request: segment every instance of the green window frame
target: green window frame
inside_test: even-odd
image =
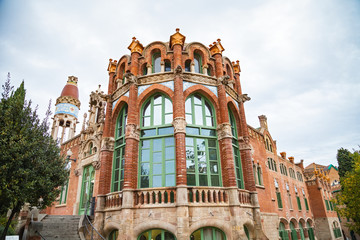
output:
[[[61,187],[61,192],[59,202],[60,206],[62,204],[66,204],[67,199],[67,195],[68,189],[69,180],[67,180],[65,184]]]
[[[161,52],[155,52],[152,56],[152,73],[156,73],[161,72]]]
[[[202,64],[202,58],[200,54],[196,53],[194,53],[194,61],[195,73],[203,73]]]
[[[213,107],[205,98],[198,94],[193,94],[186,99],[185,106],[186,120],[187,124],[186,131],[186,142],[185,140],[186,149],[187,186],[222,186],[221,179],[221,169],[217,138],[215,116],[215,112]]]
[[[253,164],[253,172],[254,176],[255,184],[258,185],[257,170],[256,166],[257,165]]]
[[[283,207],[282,202],[281,195],[280,191],[277,191],[276,193],[278,205],[278,208],[282,209]]]
[[[224,232],[221,230],[217,228],[213,227],[203,227],[205,228],[201,228],[192,233],[190,237],[190,240],[226,240],[226,236]]]
[[[137,240],[172,240],[176,240],[176,239],[175,235],[168,231],[161,229],[151,229],[142,233],[138,236]]]
[[[262,171],[260,165],[259,167],[258,165],[257,170],[258,184],[261,185],[263,185],[262,180]]]
[[[305,240],[304,230],[302,225],[303,224],[299,222],[298,225],[299,225],[300,233],[300,238],[301,240]]]
[[[119,233],[119,231],[117,230],[113,230],[109,235],[108,240],[117,240]]]
[[[289,240],[288,234],[286,230],[285,231],[285,226],[283,222],[280,222],[279,225],[279,235],[281,239],[282,240]]]
[[[126,104],[121,110],[118,116],[115,127],[115,140],[113,157],[112,178],[111,188],[111,192],[115,192],[123,190],[124,178],[125,153],[125,134],[126,130],[127,118],[128,107]]]
[[[250,236],[248,228],[244,225],[243,224],[244,231],[246,236],[248,240],[250,240]]]
[[[300,198],[299,196],[296,196],[298,207],[299,211],[303,210],[302,209]]]
[[[82,177],[82,184],[80,201],[79,214],[80,215],[84,214],[86,208],[86,204],[88,204],[88,212],[90,212],[90,206],[89,204],[93,196],[94,179],[95,171],[92,165],[91,164],[89,165],[84,167]]]
[[[293,222],[290,222],[289,226],[290,224],[291,235],[291,239],[293,240],[297,240],[298,239],[297,235],[297,231],[296,230]]]
[[[326,210],[329,211],[330,210],[328,200],[324,199],[325,200]]]
[[[307,198],[304,197],[305,208],[307,212],[309,209]]]
[[[176,186],[176,172],[175,149],[174,130],[172,126],[173,116],[173,108],[171,100],[169,98],[162,94],[157,93],[149,98],[143,105],[141,111],[141,131],[139,152],[138,187],[140,188],[167,187]]]
[[[230,122],[232,134],[232,141],[233,155],[235,168],[236,178],[238,188],[243,189],[244,187],[243,173],[242,168],[240,152],[239,150],[237,129],[235,118],[232,111],[229,109],[228,108]],[[261,185],[261,181],[259,178],[259,185]]]

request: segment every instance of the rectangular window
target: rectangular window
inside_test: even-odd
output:
[[[328,200],[325,199],[326,210],[329,211],[329,205]]]
[[[332,204],[331,200],[328,200],[331,212],[332,211],[334,210],[333,206],[333,202]]]
[[[309,210],[308,203],[307,199],[304,197],[305,207],[307,211]]]
[[[278,205],[278,208],[283,208],[281,196],[281,193],[280,192],[276,192]]]
[[[62,186],[61,191],[60,199],[59,200],[59,204],[66,204],[67,196],[68,184],[68,180],[64,186]]]
[[[300,197],[299,196],[296,197],[297,199],[298,208],[301,212],[302,208],[301,206]]]
[[[289,205],[290,209],[293,209],[292,200],[291,199],[291,195],[288,191],[288,195]]]

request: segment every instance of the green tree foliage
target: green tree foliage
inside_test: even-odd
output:
[[[345,176],[341,177],[340,180],[342,187],[342,189],[336,200],[337,208],[336,210],[338,211],[340,215],[349,219],[352,219],[352,222],[348,223],[349,229],[360,234],[360,193],[359,189],[360,183],[360,153],[358,149],[349,155],[353,159],[352,170],[346,172]]]
[[[337,154],[337,159],[339,166],[339,175],[340,177],[344,177],[346,173],[352,170],[353,166],[353,158],[351,155],[352,153],[348,150],[343,148],[339,148]]]
[[[44,120],[40,121],[36,112],[31,109],[31,101],[25,101],[25,94],[24,81],[15,92],[13,91],[10,82],[10,76],[3,86],[3,91],[0,103],[0,215],[4,215],[9,209],[13,209],[6,227],[10,224],[11,220],[26,202],[41,209],[48,206],[58,197],[60,191],[58,187],[64,184],[68,176],[68,171],[64,159],[60,154],[60,149],[49,133],[49,129],[48,118],[51,113],[49,109]],[[6,239],[2,234],[1,239]]]

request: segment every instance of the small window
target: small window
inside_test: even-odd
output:
[[[165,72],[170,72],[171,70],[171,62],[170,61],[166,59],[164,62],[165,62]]]
[[[213,76],[213,69],[211,65],[208,65],[207,71],[207,75],[209,76]]]
[[[202,59],[200,55],[201,54],[195,53],[194,54],[194,61],[195,73],[202,73]]]
[[[147,66],[147,64],[145,64],[147,63],[143,64],[142,68],[142,72],[143,76],[147,75],[147,69],[148,71]]]
[[[152,72],[155,73],[161,72],[161,53],[159,52],[157,52],[153,54],[152,59]]]
[[[190,72],[191,70],[190,65],[191,67],[191,60],[186,60],[185,63],[185,72]]]

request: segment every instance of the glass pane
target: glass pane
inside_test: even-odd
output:
[[[193,160],[188,160],[186,161],[187,173],[191,173],[189,172],[194,173],[195,171],[195,161]]]
[[[206,117],[206,126],[214,126],[214,124],[212,118],[213,117]]]
[[[187,174],[187,185],[190,186],[195,186],[196,185],[195,176],[196,175],[191,174]]]
[[[211,147],[215,148],[216,146],[216,140],[212,139],[210,140],[209,138],[208,143],[208,147]]]
[[[150,105],[151,101],[148,101],[144,107],[143,116],[150,116],[151,114],[151,110]]]
[[[215,239],[218,240],[226,240],[223,238],[223,234],[219,231],[216,229],[215,230]]]
[[[205,228],[203,229],[203,233],[204,239],[206,239],[213,240],[212,232],[212,228]],[[216,240],[218,239],[213,239],[215,240]]]
[[[150,150],[148,149],[144,149],[143,151],[142,149],[141,160],[143,162],[148,162],[150,159]]]
[[[187,113],[191,113],[192,112],[191,103],[191,98],[188,98],[185,103],[185,112]]]
[[[199,186],[208,186],[207,175],[199,175]]]
[[[161,71],[161,67],[160,63],[161,61],[161,57],[159,56],[160,57],[156,57],[154,60],[154,72],[157,73]]]
[[[166,114],[165,116],[165,120],[164,124],[168,124],[172,123],[173,119],[173,114]]]
[[[218,166],[217,162],[210,162],[210,169],[211,173],[218,173]]]
[[[150,187],[149,186],[149,177],[147,176],[141,176],[141,186],[139,187],[144,188]]]
[[[174,131],[173,127],[169,127],[165,128],[159,128],[159,135],[163,135],[172,134],[174,133]]]
[[[212,160],[217,160],[217,154],[216,149],[209,149],[209,159]]]
[[[188,146],[190,146],[188,145],[193,146],[194,142],[193,144],[194,139],[192,138],[187,137],[186,140],[186,145]]]
[[[147,130],[142,130],[141,135],[141,137],[145,137],[154,136],[156,135],[156,129],[151,129]]]
[[[200,162],[201,161],[206,162],[206,156],[205,152],[201,151],[198,151],[198,161]]]
[[[153,162],[162,162],[162,152],[154,152],[153,155]]]
[[[165,186],[175,186],[175,175],[171,174],[173,175],[166,175],[166,181]]]
[[[193,159],[195,158],[195,154],[194,149],[193,147],[186,147],[186,158],[189,159]]]
[[[117,181],[119,180],[119,170],[116,170],[114,173],[114,180]]]
[[[197,104],[201,105],[201,97],[199,95],[195,95],[193,99],[194,99],[194,104]]]
[[[200,162],[199,161],[198,166],[199,173],[205,173],[203,174],[207,173],[207,166],[206,162]]]
[[[154,125],[161,125],[162,123],[162,107],[161,105],[158,105],[154,106],[154,113],[153,117],[154,121]]]
[[[143,140],[142,143],[142,148],[150,148],[150,140]]]
[[[150,164],[148,163],[142,163],[141,166],[141,175],[149,175],[150,168]]]
[[[146,127],[151,125],[150,118],[151,117],[144,117],[143,120],[143,126]]]
[[[174,161],[166,161],[165,166],[165,172],[168,173],[174,173],[175,171],[175,166]]]
[[[216,133],[214,129],[202,129],[202,135],[205,136],[216,136]]]
[[[200,229],[198,230],[192,234],[190,239],[193,240],[202,240],[201,237],[201,230]],[[212,240],[212,238],[208,239],[211,240]]]
[[[165,138],[165,146],[171,146],[175,145],[174,142],[174,138],[172,137],[167,137],[169,138]]]
[[[153,187],[162,187],[162,176],[153,176]]]
[[[192,115],[186,114],[186,123],[189,124],[193,124],[192,117]]]
[[[165,113],[172,113],[173,110],[171,101],[167,98],[165,98]]]
[[[162,174],[162,164],[153,164],[153,174],[158,175],[158,174]]]
[[[173,159],[175,158],[175,154],[174,147],[169,147],[165,149],[165,159]]]
[[[194,60],[195,73],[200,73],[200,65],[199,60],[197,56],[196,57],[195,55]]]
[[[160,138],[156,139],[154,139],[153,142],[153,147],[154,151],[161,151],[162,149],[162,139]]]
[[[203,125],[203,119],[202,106],[196,105],[195,106],[195,124],[198,125]]]
[[[161,95],[158,95],[154,96],[154,104],[161,104],[162,102],[161,103],[162,98]]]
[[[197,128],[190,127],[186,127],[186,133],[192,135],[201,135],[199,133],[199,129]]]
[[[214,186],[220,186],[219,176],[217,175],[212,175],[211,178],[211,185]]]
[[[205,150],[205,139],[199,139],[198,137],[197,142],[197,150],[200,151],[198,150],[203,151]]]

